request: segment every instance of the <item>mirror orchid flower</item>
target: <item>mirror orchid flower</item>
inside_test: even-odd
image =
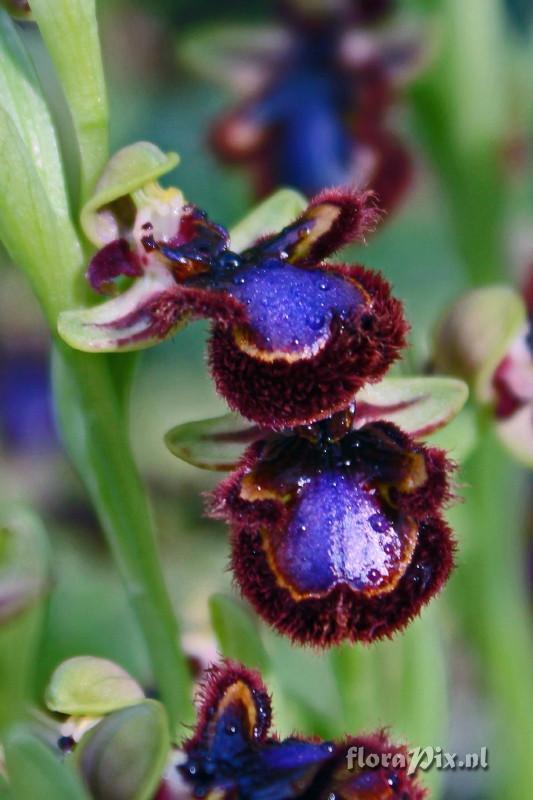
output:
[[[205,798],[253,800],[289,800],[294,797],[306,800],[390,800],[422,800],[427,796],[416,775],[408,772],[408,752],[406,746],[392,744],[383,731],[335,742],[327,742],[296,736],[281,740],[271,732],[271,704],[269,696],[259,674],[231,661],[212,667],[201,690],[197,727],[192,737],[183,744],[184,760],[178,768],[183,784],[177,795],[163,785],[157,798]],[[359,751],[378,759],[378,767],[361,766],[347,755]]]
[[[298,643],[326,647],[344,640],[369,642],[390,635],[404,627],[441,588],[453,567],[454,540],[441,512],[453,494],[450,477],[454,467],[443,451],[419,440],[445,424],[464,404],[467,394],[464,383],[448,379],[390,379],[356,393],[353,406],[323,422],[277,433],[250,426],[231,417],[179,426],[166,436],[171,452],[198,466],[233,470],[212,495],[211,514],[227,522],[231,529],[231,563],[237,586],[265,621]]]
[[[262,28],[233,27],[201,35],[184,45],[184,56],[197,71],[212,79],[227,83],[241,98],[237,107],[223,113],[213,124],[210,141],[215,153],[226,163],[244,165],[252,175],[257,195],[262,198],[281,185],[291,186],[311,197],[326,187],[343,184],[369,189],[376,193],[380,207],[389,211],[397,205],[410,185],[413,171],[411,155],[401,139],[391,128],[388,119],[397,99],[398,90],[420,67],[422,49],[418,35],[388,26],[384,30],[375,26],[386,18],[395,5],[387,0],[372,3],[362,0],[319,4],[288,0],[281,4],[281,25]]]
[[[363,383],[380,379],[405,344],[407,327],[401,305],[391,294],[389,285],[380,275],[357,265],[338,264],[325,259],[347,242],[360,241],[375,224],[377,213],[371,195],[339,190],[325,191],[312,200],[306,209],[280,231],[264,235],[240,248],[234,246],[226,229],[210,220],[203,211],[188,203],[176,189],[163,190],[153,184],[143,188],[137,209],[123,199],[103,211],[99,221],[100,247],[88,265],[87,276],[92,288],[101,293],[115,293],[117,281],[129,280],[132,284],[113,299],[89,309],[65,312],[59,318],[59,332],[70,345],[89,351],[133,350],[154,344],[171,335],[190,320],[207,317],[212,323],[208,358],[217,389],[233,408],[258,423],[273,428],[309,423],[343,407]]]

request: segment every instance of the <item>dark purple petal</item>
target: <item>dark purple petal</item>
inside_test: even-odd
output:
[[[143,275],[143,269],[136,255],[131,249],[126,239],[118,239],[103,247],[94,255],[89,264],[86,274],[87,279],[91,286],[96,292],[104,294],[112,294],[114,290],[114,280],[120,276],[137,277]]]

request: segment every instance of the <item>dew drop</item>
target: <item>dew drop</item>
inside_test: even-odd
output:
[[[372,583],[377,583],[381,578],[382,577],[380,573],[377,569],[370,569],[367,575],[368,580]]]
[[[322,280],[319,284],[319,289],[323,291],[328,291],[331,287],[331,286],[330,282],[326,280]]]
[[[373,529],[377,532],[383,533],[390,529],[391,525],[390,521],[383,515],[379,513],[375,513],[369,517],[369,522]]]
[[[316,331],[320,330],[324,327],[325,323],[325,315],[318,315],[320,316],[309,317],[306,319],[306,323],[309,328]]]

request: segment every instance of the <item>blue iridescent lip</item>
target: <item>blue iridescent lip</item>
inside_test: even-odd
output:
[[[367,487],[367,476],[335,469],[318,475],[303,486],[292,511],[286,531],[264,533],[265,543],[279,580],[287,586],[293,595],[309,597],[322,595],[341,583],[354,590],[371,594],[392,590],[407,567],[416,539],[416,525],[385,505],[375,490]]]
[[[344,320],[353,317],[355,309],[364,305],[364,297],[355,283],[315,268],[308,268],[283,262],[276,258],[268,258],[256,264],[250,264],[237,268],[230,277],[216,280],[210,285],[224,291],[244,305],[248,319],[248,326],[254,340],[261,349],[272,352],[290,353],[295,351],[315,352],[329,335],[331,324],[335,317]]]

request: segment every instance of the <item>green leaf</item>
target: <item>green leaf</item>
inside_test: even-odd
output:
[[[66,715],[87,716],[99,716],[140,702],[144,697],[144,692],[137,682],[120,666],[106,659],[89,656],[78,656],[66,660],[56,668],[46,690],[45,703],[50,710]]]
[[[93,800],[151,800],[161,779],[170,746],[168,724],[163,705],[154,701],[148,700],[140,704],[114,712],[89,731],[82,737],[75,754],[76,763]]]
[[[185,423],[172,428],[165,436],[165,442],[170,452],[182,460],[199,468],[224,471],[234,469],[243,454],[245,447],[258,437],[260,429],[245,420],[239,414],[230,413],[223,416]]]
[[[50,203],[56,214],[63,218],[69,218],[68,199],[56,132],[33,65],[21,41],[14,25],[5,12],[0,11],[0,104],[9,115],[27,149],[48,196]]]
[[[75,302],[75,283],[81,263],[81,248],[69,221],[58,219],[45,192],[28,150],[21,139],[18,130],[8,114],[0,107],[0,237],[13,261],[26,271],[49,319],[51,326],[55,326],[55,318],[60,309],[73,306]]]
[[[67,764],[59,759],[59,755],[55,755],[52,750],[33,735],[24,729],[19,729],[9,736],[5,748],[7,767],[10,785],[10,797],[14,800],[35,800],[47,798],[55,800],[88,800],[88,796],[79,780]]]
[[[278,231],[292,222],[304,211],[308,204],[306,197],[291,189],[280,189],[257,206],[236,225],[232,228],[230,233],[232,249],[236,252],[240,252],[249,247],[259,238],[269,233]]]
[[[463,407],[468,397],[468,387],[463,381],[442,377],[404,377],[400,378],[386,378],[376,384],[366,386],[356,396],[356,420],[359,425],[377,419],[393,422],[405,431],[417,436],[427,435],[447,424]]]
[[[242,605],[230,597],[220,594],[210,596],[209,602],[210,618],[221,652],[225,657],[241,662],[249,667],[257,669],[264,674],[270,670],[269,658],[260,636],[256,621]]]
[[[178,55],[183,62],[201,76],[238,92],[247,94],[257,92],[270,77],[272,65],[276,64],[290,44],[290,37],[282,27],[250,25],[232,25],[228,26],[208,27],[194,31],[178,43]]]
[[[30,511],[18,506],[8,506],[0,509],[0,599],[0,607],[2,611],[0,622],[0,732],[5,729],[25,713],[28,700],[32,693],[43,610],[38,601],[48,586],[49,578],[49,561],[46,534],[40,522]],[[9,594],[6,602],[5,591]]]
[[[108,118],[107,95],[101,56],[95,5],[95,0],[31,0],[31,8],[55,67],[67,99],[77,137],[80,152],[82,197],[86,197],[93,187],[107,159],[108,151]]]
[[[176,167],[179,162],[179,156],[175,153],[164,153],[156,146],[148,142],[138,142],[121,149],[112,156],[101,175],[91,196],[82,208],[81,223],[87,237],[94,244],[100,247],[116,238],[118,234],[108,207],[121,198],[125,198],[149,184]]]
[[[491,397],[490,385],[493,371],[507,350],[510,344],[526,323],[527,315],[524,301],[515,290],[507,286],[492,286],[471,291],[457,300],[447,312],[436,331],[434,350],[434,360],[438,369],[453,374],[459,375],[475,385],[477,397],[483,402],[489,401]]]

